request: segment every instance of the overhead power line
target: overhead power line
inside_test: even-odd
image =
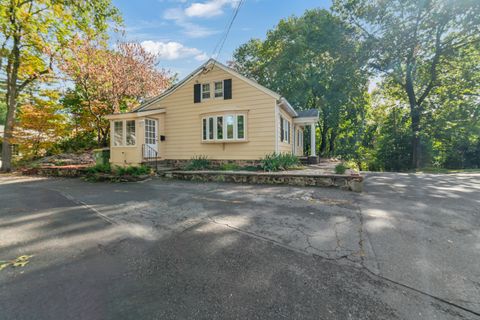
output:
[[[237,5],[234,10],[231,18],[229,22],[226,27],[225,31],[222,36],[217,43],[211,55],[211,58],[217,59],[221,52],[225,43],[229,33],[241,7],[244,2],[244,0],[239,0]]]

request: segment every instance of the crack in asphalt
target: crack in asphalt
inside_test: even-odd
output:
[[[222,223],[215,220],[213,215],[206,217],[213,223],[223,226],[241,233],[282,247],[290,250],[322,259],[333,262],[337,262],[341,260],[345,260],[351,262],[353,267],[360,269],[378,280],[382,280],[391,284],[407,289],[458,309],[473,315],[480,317],[480,313],[450,301],[413,287],[384,276],[379,273],[372,271],[369,267],[365,266],[363,257],[361,255],[361,264],[356,261],[352,260],[349,255],[343,255],[332,258],[317,254],[307,252],[306,249],[302,250],[269,238],[264,236],[259,235],[253,232],[247,231],[237,227],[232,226],[226,223]],[[310,245],[309,236],[299,229],[296,230],[305,235],[307,239],[308,246],[306,248],[310,247],[317,251],[321,251]],[[362,220],[362,228],[363,230],[363,217]]]
[[[218,225],[223,226],[235,231],[260,240],[265,241],[292,251],[313,256],[317,258],[333,262],[338,262],[342,260],[350,262],[354,268],[358,268],[375,278],[412,291],[430,298],[473,315],[480,317],[480,313],[460,305],[456,303],[442,298],[408,285],[382,275],[379,268],[377,259],[375,258],[374,261],[378,268],[379,272],[375,272],[365,265],[365,251],[364,246],[366,237],[368,241],[368,233],[364,228],[364,222],[361,208],[356,200],[357,210],[353,210],[357,215],[359,222],[359,226],[358,230],[359,236],[359,251],[353,251],[349,254],[332,257],[326,252],[338,252],[337,248],[343,248],[340,244],[340,240],[337,233],[336,226],[346,222],[335,223],[334,227],[337,246],[334,250],[324,250],[316,248],[310,242],[310,236],[302,230],[300,226],[295,229],[304,236],[308,245],[303,250],[283,243],[273,239],[231,225],[227,223],[222,223],[215,220],[215,216],[207,216],[199,219],[199,222],[185,228],[182,232],[190,230],[206,220]],[[103,220],[112,224],[119,224],[93,207],[69,194],[56,189],[46,189],[58,193],[70,201],[88,209],[93,212]],[[327,253],[327,256],[320,254],[311,253],[306,250],[310,248],[318,252],[322,252]],[[360,256],[360,263],[351,258],[356,254]],[[376,257],[373,247],[370,246],[375,257]],[[348,251],[348,249],[342,249]]]

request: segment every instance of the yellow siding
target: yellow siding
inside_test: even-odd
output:
[[[111,154],[110,155],[110,163],[113,165],[120,166],[135,165],[141,163],[142,159],[142,146],[144,139],[144,134],[143,127],[140,126],[140,119],[135,119],[136,135],[136,144],[133,146],[114,146],[113,136],[114,136],[113,130],[114,126],[113,124],[114,120],[110,121],[110,128],[111,132],[110,147]]]
[[[301,136],[303,136],[304,132],[302,127],[298,126],[296,126],[295,129],[295,155],[298,156],[303,156],[303,144],[302,142],[299,146],[298,141],[298,134],[300,133]]]
[[[275,151],[275,98],[254,87],[242,80],[233,76],[216,66],[214,69],[191,79],[171,94],[149,107],[148,109],[162,108],[166,110],[161,119],[160,130],[166,135],[166,141],[162,142],[160,148],[160,156],[165,159],[189,159],[196,155],[204,155],[211,159],[238,160],[253,160],[262,158],[264,155]],[[202,116],[207,115],[226,114],[230,112],[246,113],[246,142],[228,142],[222,143],[202,142]],[[232,100],[226,100],[222,98],[213,98],[214,81],[220,81],[225,79],[232,79]],[[193,104],[193,87],[195,83],[205,83],[210,82],[212,99]]]
[[[281,137],[280,130],[281,129],[280,122],[280,118],[277,122],[277,131],[279,132],[278,136],[279,142],[278,147],[279,145],[279,153],[292,153],[293,151],[293,124],[293,120],[291,116],[287,114],[284,110],[280,109],[280,116],[289,121],[290,121],[290,143],[280,141]]]

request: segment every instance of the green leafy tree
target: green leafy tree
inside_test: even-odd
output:
[[[440,78],[447,68],[451,60],[458,56],[460,50],[480,41],[480,2],[476,0],[451,1],[447,0],[334,0],[334,9],[345,22],[355,26],[362,35],[368,52],[372,69],[402,89],[403,97],[409,106],[409,111],[411,135],[411,166],[418,169],[422,164],[422,138],[425,134],[424,118],[427,111],[428,101],[442,83]],[[447,86],[454,85],[450,82]]]
[[[354,31],[326,10],[308,10],[302,17],[292,17],[280,21],[274,29],[268,32],[265,41],[253,39],[236,49],[231,65],[241,73],[278,92],[287,97],[291,103],[301,109],[318,109],[320,113],[320,154],[335,154],[336,142],[343,129],[350,129],[341,126],[348,118],[353,125],[361,123],[368,75],[361,67],[364,63]]]
[[[66,52],[67,45],[75,35],[91,38],[105,37],[110,21],[121,22],[118,10],[111,5],[111,0],[81,0],[77,1],[65,0],[0,0],[0,70],[6,77],[6,98],[7,112],[2,154],[2,171],[11,171],[11,151],[10,144],[13,137],[14,121],[21,94],[33,84],[39,81],[47,81],[52,73],[55,64]]]

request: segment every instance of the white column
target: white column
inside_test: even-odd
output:
[[[315,155],[316,157],[316,134],[315,123],[312,123],[311,126],[311,149],[310,156],[314,157]]]

